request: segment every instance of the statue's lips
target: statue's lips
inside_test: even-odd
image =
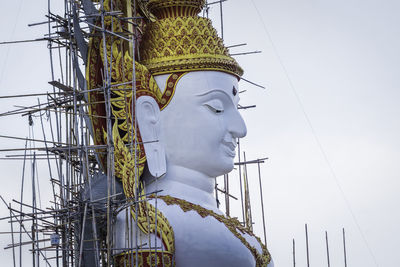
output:
[[[233,157],[237,156],[236,155],[235,148],[236,148],[236,144],[232,142],[228,142],[224,140],[222,142],[224,149],[224,150],[228,156]]]

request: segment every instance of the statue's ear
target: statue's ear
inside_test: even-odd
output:
[[[156,177],[160,177],[166,173],[166,161],[164,145],[162,143],[159,139],[160,135],[160,111],[159,107],[153,97],[147,96],[142,96],[137,99],[136,104],[136,116],[138,124],[141,137],[143,142],[149,170],[152,176]]]

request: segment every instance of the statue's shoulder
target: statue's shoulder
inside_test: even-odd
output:
[[[220,264],[227,266],[227,261],[231,261],[228,266],[266,266],[271,261],[271,257],[266,247],[256,235],[246,228],[235,218],[231,218],[219,213],[196,204],[191,203],[185,200],[176,198],[169,196],[159,196],[157,199],[157,207],[162,210],[168,220],[173,227],[175,235],[176,247],[178,254],[184,248],[186,256],[192,246],[196,246],[199,251],[204,252],[208,258],[213,258],[214,262],[209,266],[218,266],[215,262],[219,257],[221,261]],[[152,199],[152,205],[156,204],[155,199]],[[229,260],[225,255],[230,255]],[[200,247],[204,244],[204,248]]]

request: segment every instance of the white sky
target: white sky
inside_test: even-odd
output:
[[[262,54],[236,57],[245,70],[245,78],[266,86],[264,91],[241,81],[241,90],[248,90],[242,96],[241,105],[256,104],[258,108],[242,112],[248,127],[248,135],[242,143],[248,159],[267,157],[271,158],[262,167],[262,171],[267,219],[269,247],[277,267],[292,266],[292,238],[296,239],[297,267],[305,266],[304,223],[309,223],[311,266],[326,266],[324,231],[329,233],[332,266],[343,266],[341,228],[346,227],[347,238],[348,266],[371,266],[394,267],[399,266],[397,255],[400,237],[399,193],[400,189],[400,119],[400,72],[400,26],[400,2],[385,0],[338,0],[334,1],[310,0],[281,0],[277,1],[249,0],[228,0],[224,5],[225,44],[229,45],[248,43],[246,47],[232,48],[231,53],[263,50]],[[46,83],[50,81],[49,60],[45,42],[0,47],[0,95],[45,92],[51,88]],[[44,21],[48,1],[8,1],[2,7],[0,41],[40,38],[46,31],[46,26],[27,27],[28,23]],[[0,193],[8,202],[19,197],[22,163],[0,160],[1,180]],[[27,118],[14,117],[0,117],[0,135],[28,136]],[[0,98],[0,112],[10,110],[13,105],[36,104],[36,98],[7,101]],[[23,147],[25,142],[0,139],[0,148]],[[254,203],[254,216],[257,221],[256,231],[261,237],[260,208]],[[0,258],[11,266],[12,251],[0,250]],[[10,243],[9,235],[0,235],[0,248]],[[48,184],[48,172],[42,171],[40,184]],[[0,217],[7,216],[8,210],[0,202]],[[36,118],[35,134],[40,138],[40,121]],[[9,226],[0,220],[0,231],[9,231]],[[257,185],[257,176],[251,175],[252,183]],[[63,1],[51,1],[60,8]],[[251,168],[249,173],[254,174],[257,169]],[[46,192],[42,192],[45,201]],[[29,266],[27,257],[25,266]],[[219,28],[217,20],[214,25]]]

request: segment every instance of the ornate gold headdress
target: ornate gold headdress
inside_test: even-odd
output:
[[[239,77],[243,74],[243,70],[233,58],[229,54],[228,50],[224,45],[222,39],[218,36],[209,19],[198,16],[205,4],[205,0],[149,0],[148,7],[149,11],[156,16],[156,20],[148,24],[140,48],[141,64],[145,65],[153,75],[186,71],[211,70],[217,70],[233,74]]]
[[[121,10],[128,17],[144,17],[137,24],[138,34],[144,33],[139,38],[139,54],[134,59],[128,43],[117,35],[128,36],[134,33],[130,29],[133,25],[112,15],[104,15],[104,26],[106,31],[117,33],[113,35],[106,34],[104,40],[100,31],[94,32],[90,40],[86,76],[89,92],[89,115],[92,122],[95,145],[102,145],[106,143],[107,133],[106,115],[112,116],[112,137],[114,145],[114,157],[115,175],[122,180],[124,191],[127,198],[134,198],[138,194],[144,196],[140,180],[146,162],[146,158],[140,134],[135,127],[135,109],[132,103],[134,99],[144,95],[148,95],[154,98],[162,109],[167,106],[173,97],[177,82],[187,71],[216,70],[226,72],[234,75],[239,78],[244,72],[234,59],[230,57],[227,48],[223,45],[223,41],[218,36],[209,19],[198,16],[205,4],[205,0],[138,0],[139,8],[134,15],[130,3],[136,0],[104,0],[103,4],[105,11]],[[140,229],[147,234],[151,232],[162,233],[163,243],[166,249],[164,253],[172,257],[174,250],[173,230],[166,219],[147,202],[140,202],[137,211],[133,205],[131,211]],[[96,89],[104,87],[105,75],[109,71],[111,77],[107,77],[111,82],[110,115],[106,112],[106,98],[104,92]],[[154,75],[170,73],[163,92],[159,87],[154,79]],[[106,163],[104,150],[98,154],[106,170]],[[131,88],[135,66],[135,97]],[[132,155],[131,151],[139,151],[136,157]],[[154,222],[156,212],[158,217],[158,225]],[[99,20],[97,27],[102,26]],[[133,147],[134,142],[138,147]]]
[[[130,143],[133,139],[131,130],[136,131],[132,125],[134,118],[134,110],[131,110],[132,96],[132,90],[127,90],[127,84],[132,81],[133,64],[135,65],[136,91],[136,97],[143,95],[151,95],[159,104],[161,110],[171,101],[174,94],[176,83],[186,71],[215,70],[226,72],[239,77],[244,73],[235,60],[230,56],[221,38],[219,38],[209,19],[198,16],[205,4],[205,0],[150,0],[148,1],[139,1],[138,14],[131,14],[144,19],[138,22],[139,31],[144,32],[139,45],[140,51],[134,63],[128,43],[120,38],[108,34],[104,43],[101,36],[96,35],[90,40],[87,73],[89,89],[101,87],[104,80],[104,61],[111,65],[111,84],[115,86],[112,92],[111,111],[114,118],[113,139],[120,138],[121,142],[114,140],[115,144]],[[94,91],[89,93],[90,104],[89,108],[94,130],[94,140],[96,144],[104,144],[106,127],[104,97],[102,92]],[[113,16],[105,16],[104,23],[107,30],[120,34],[128,33],[129,24]],[[116,164],[115,173],[118,177],[128,176],[126,159],[120,150],[116,150],[115,160]],[[104,7],[106,11],[111,11],[111,2],[115,10],[122,10],[126,16],[129,12],[129,0],[104,0]],[[140,143],[140,134],[137,133],[139,148],[139,157],[136,165],[140,168],[137,173],[140,177],[143,171],[146,160],[143,147]],[[166,73],[171,73],[164,90],[160,89],[152,76]],[[126,187],[125,191],[130,190],[134,190]]]

